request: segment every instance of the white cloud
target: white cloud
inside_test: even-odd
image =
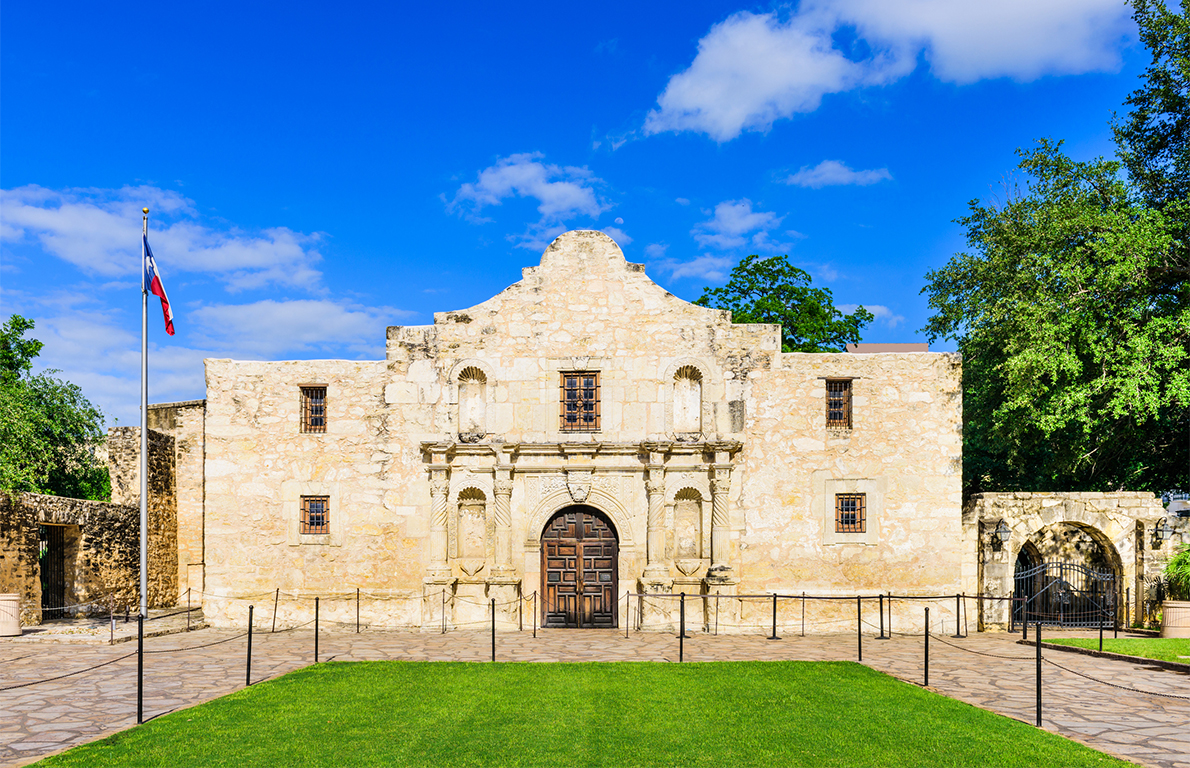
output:
[[[35,241],[44,252],[71,263],[87,274],[118,278],[139,272],[141,207],[151,208],[150,241],[165,278],[178,272],[211,273],[224,281],[230,290],[257,288],[270,283],[310,289],[318,285],[322,274],[311,266],[322,259],[314,247],[321,236],[305,234],[277,226],[252,235],[235,228],[218,228],[200,222],[194,203],[176,192],[147,186],[112,189],[76,189],[54,190],[32,185],[0,191],[0,204],[4,223],[0,235],[8,245]]]
[[[720,282],[725,280],[729,274],[733,264],[733,258],[725,256],[704,255],[685,262],[673,260],[662,260],[652,263],[653,267],[662,272],[670,275],[671,279],[690,278],[698,278],[711,282]]]
[[[721,201],[715,208],[711,218],[696,225],[691,233],[702,248],[739,249],[750,243],[754,247],[764,250],[778,250],[789,245],[773,241],[767,232],[780,225],[783,218],[771,212],[753,211],[751,200],[745,199]]]
[[[840,185],[855,185],[864,186],[874,184],[884,180],[891,180],[892,176],[887,168],[854,171],[841,161],[833,160],[824,160],[815,167],[804,166],[797,172],[784,179],[787,184],[818,189],[825,186]]]
[[[644,250],[645,256],[650,259],[659,259],[664,258],[669,245],[653,243],[646,246]]]
[[[874,315],[876,321],[884,324],[890,328],[894,328],[905,320],[904,316],[895,313],[886,306],[874,304],[863,304],[866,310]],[[860,305],[854,304],[841,304],[836,306],[838,310],[844,314],[849,315],[854,313]]]
[[[1049,74],[1074,74],[1118,68],[1120,43],[1130,29],[1126,4],[1117,0],[1004,0],[994,3],[957,2],[953,0],[806,0],[793,14],[739,12],[712,27],[698,43],[698,52],[688,68],[672,77],[642,127],[646,134],[686,130],[704,133],[720,143],[734,139],[744,130],[767,131],[776,120],[817,110],[824,95],[888,83],[911,73],[922,53],[935,76],[947,82],[968,83],[984,78],[1009,77],[1025,82]],[[857,34],[864,56],[849,56],[836,45],[836,32]]]
[[[621,229],[613,226],[614,227],[605,227],[601,230],[613,239],[616,243],[622,247],[629,244],[634,241],[628,234]],[[617,221],[623,221],[618,219]]]
[[[564,229],[560,223],[576,216],[596,217],[611,206],[601,201],[595,190],[603,182],[586,168],[542,163],[543,153],[520,153],[499,159],[495,164],[480,171],[475,183],[463,183],[447,206],[448,210],[463,213],[476,222],[487,221],[478,215],[486,206],[500,206],[506,198],[530,198],[536,200],[541,218],[521,235],[509,237],[520,246],[536,249],[542,248]]]

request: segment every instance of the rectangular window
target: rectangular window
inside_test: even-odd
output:
[[[329,534],[329,496],[301,496],[301,523],[300,534]]]
[[[325,433],[327,424],[326,411],[326,401],[327,387],[301,387],[301,400],[302,412],[301,431],[308,433]]]
[[[848,494],[835,494],[835,515],[836,533],[866,533],[866,494],[846,493]]]
[[[561,385],[561,423],[560,430],[564,432],[583,432],[598,431],[600,427],[600,397],[598,372],[568,372],[562,374]]]
[[[847,429],[852,428],[852,380],[826,380],[826,428]]]

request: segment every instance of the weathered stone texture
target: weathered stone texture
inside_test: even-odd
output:
[[[962,588],[964,548],[961,529],[959,361],[941,354],[814,355],[782,354],[777,325],[733,325],[727,312],[689,305],[656,285],[602,232],[570,232],[558,238],[520,281],[477,307],[436,314],[434,326],[388,328],[386,361],[206,362],[205,471],[205,614],[215,624],[242,624],[248,598],[278,589],[292,596],[363,592],[391,596],[377,622],[438,624],[443,593],[457,598],[448,607],[447,623],[473,621],[492,596],[504,600],[541,589],[541,533],[554,513],[579,501],[608,515],[619,538],[619,591],[754,592],[796,588],[838,593],[887,589],[957,592]],[[592,433],[560,432],[560,377],[564,371],[599,371],[601,395],[600,429]],[[863,537],[835,536],[826,509],[834,491],[867,492],[875,504]],[[826,377],[855,378],[854,429],[825,430]],[[327,433],[301,433],[301,386],[327,386]],[[330,497],[330,533],[304,536],[298,529],[301,496]],[[672,605],[651,615],[655,627],[672,622]]]
[[[178,595],[193,589],[192,604],[201,605],[205,492],[204,481],[205,447],[205,400],[198,400],[175,403],[150,404],[148,411],[148,425],[150,430],[171,436],[173,440],[175,467],[178,527],[177,555],[178,559]]]
[[[0,493],[0,591],[22,594],[21,617],[23,624],[38,624],[42,620],[38,525],[54,525],[66,528],[66,602],[68,615],[101,614],[127,607],[135,608],[139,601],[139,506],[134,506],[25,493],[10,497]],[[169,504],[150,505],[148,561],[150,607],[173,606],[177,598],[176,567],[176,518]]]

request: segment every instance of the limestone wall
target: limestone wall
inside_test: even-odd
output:
[[[1014,569],[1022,547],[1033,545],[1045,560],[1086,560],[1090,540],[1104,552],[1109,565],[1121,577],[1119,601],[1122,606],[1126,589],[1130,589],[1134,600],[1133,616],[1139,606],[1145,578],[1160,572],[1168,556],[1183,539],[1190,540],[1190,531],[1181,526],[1174,540],[1154,549],[1153,529],[1166,514],[1159,499],[1149,492],[1000,492],[977,494],[966,502],[963,518],[968,537],[978,541],[979,585],[981,595],[1002,598],[1010,596],[1014,588]],[[985,628],[1001,628],[1009,622],[1007,603],[1001,600],[985,604],[981,621]],[[1008,545],[1000,546],[992,534],[1002,520],[1012,530]]]
[[[438,626],[447,597],[447,624],[464,625],[484,613],[487,599],[513,600],[541,589],[541,533],[553,513],[578,502],[590,504],[608,516],[619,538],[619,592],[730,590],[811,589],[841,594],[895,589],[958,592],[964,577],[960,500],[958,359],[947,354],[782,355],[777,325],[733,325],[727,312],[689,305],[656,285],[601,232],[571,232],[557,239],[518,283],[475,307],[436,314],[434,326],[389,327],[385,361],[206,361],[205,467],[205,614],[214,624],[242,624],[249,603],[280,589],[295,621],[307,615],[312,596],[352,595],[357,588],[370,598],[373,624]],[[566,371],[598,371],[601,409],[598,432],[561,432],[560,381]],[[835,538],[823,515],[834,489],[860,487],[878,504],[863,542]],[[828,433],[825,428],[825,376],[855,378],[854,429]],[[327,432],[301,432],[301,387],[327,387]],[[299,526],[302,496],[329,497],[330,532],[302,535]],[[652,625],[669,626],[675,613],[671,602]],[[709,573],[719,554],[728,570]],[[630,617],[621,599],[620,622]]]
[[[205,400],[174,403],[150,404],[148,412],[148,425],[150,430],[171,436],[173,440],[178,527],[177,555],[178,559],[178,587],[180,596],[192,588],[192,604],[201,605],[203,561],[203,544],[205,489],[204,484]]]
[[[54,525],[66,528],[66,606],[80,606],[66,611],[67,615],[105,614],[111,609],[120,610],[127,606],[135,610],[139,600],[139,507],[26,493],[11,497],[0,494],[0,591],[22,594],[21,619],[25,625],[41,623],[41,594],[38,525]],[[151,506],[148,560],[150,607],[173,606],[176,602],[176,556],[173,549],[176,521],[168,504]]]

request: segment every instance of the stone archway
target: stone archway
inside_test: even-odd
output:
[[[618,627],[618,537],[609,517],[593,506],[577,504],[563,508],[552,517],[541,534],[541,563],[542,627],[613,628]]]

